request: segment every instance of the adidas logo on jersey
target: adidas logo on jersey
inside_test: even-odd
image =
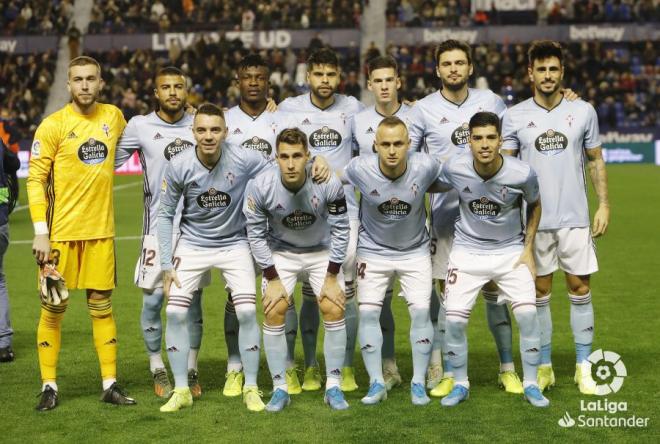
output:
[[[237,135],[242,134],[242,130],[241,132],[240,128],[236,128],[232,133],[233,135]]]
[[[301,125],[311,125],[311,121],[307,118],[305,118],[301,123]]]
[[[69,139],[73,139],[77,138],[77,136],[74,131],[72,131],[68,134],[67,138]]]
[[[440,119],[440,124],[445,124],[450,122],[447,118],[443,116],[441,120]]]
[[[373,134],[374,132],[373,128],[371,127],[369,127],[366,132],[366,134]]]
[[[380,197],[380,196],[379,192],[375,189],[370,192],[370,196],[379,197]]]
[[[536,128],[536,126],[534,122],[532,121],[530,121],[527,126],[527,128]]]
[[[282,205],[278,203],[275,209],[277,210],[275,211],[280,211],[285,209]]]
[[[469,187],[467,185],[463,190],[463,192],[468,193],[472,193]]]
[[[200,188],[199,187],[199,186],[196,181],[193,180],[190,185],[192,187]]]
[[[163,137],[160,133],[156,133],[153,138],[153,140],[158,140],[163,138]]]

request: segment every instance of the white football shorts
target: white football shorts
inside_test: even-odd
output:
[[[566,272],[578,276],[584,276],[592,274],[598,271],[598,264],[595,246],[591,233],[590,227],[576,227],[574,228],[562,228],[555,230],[548,230],[538,231],[535,238],[534,254],[538,276],[548,275],[560,268]]]

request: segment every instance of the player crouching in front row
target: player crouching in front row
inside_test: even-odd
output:
[[[489,281],[495,282],[500,290],[500,298],[510,303],[520,331],[520,351],[522,355],[524,398],[536,407],[547,407],[550,403],[542,394],[536,381],[537,369],[540,359],[540,329],[535,303],[533,242],[541,216],[541,205],[537,175],[528,164],[499,152],[502,142],[499,116],[489,112],[478,112],[469,121],[471,152],[453,158],[443,165],[439,181],[446,184],[446,189],[456,189],[459,194],[460,216],[456,223],[456,232],[449,260],[445,295],[447,319],[446,347],[444,351],[454,371],[455,385],[451,392],[441,400],[442,406],[453,407],[469,397],[469,385],[467,368],[468,352],[466,329],[470,314],[480,288]],[[526,202],[526,226],[523,233],[521,216],[522,200]]]
[[[264,171],[249,184],[245,196],[243,211],[247,221],[247,231],[251,249],[257,263],[263,270],[262,290],[265,319],[263,327],[265,352],[273,381],[273,395],[265,410],[278,413],[290,403],[286,378],[287,345],[285,335],[285,317],[298,277],[308,280],[318,301],[325,328],[324,351],[326,366],[326,384],[325,401],[332,409],[343,410],[349,407],[340,388],[341,370],[345,356],[346,338],[344,281],[341,266],[345,259],[349,236],[349,225],[346,201],[342,185],[335,176],[325,183],[315,183],[311,178],[311,162],[305,134],[297,128],[283,130],[277,137],[276,144],[278,169],[274,168]]]

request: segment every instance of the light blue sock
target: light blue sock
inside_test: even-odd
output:
[[[285,327],[284,325],[272,327],[264,323],[263,326],[263,337],[264,347],[268,365],[273,383],[273,390],[280,388],[288,392],[285,375],[286,369],[286,350]]]
[[[444,294],[440,292],[439,297],[439,305],[437,326],[436,330],[439,337],[438,339],[441,345],[443,365],[443,373],[445,377],[449,377],[453,375],[453,373],[450,362],[445,351],[447,346],[446,343],[446,308],[444,298]]]
[[[202,300],[202,290],[199,289],[193,293],[193,297],[188,313],[190,341],[190,348],[198,351],[201,347],[203,332]]]
[[[343,366],[348,367],[353,367],[354,356],[355,352],[355,347],[357,339],[358,322],[359,322],[357,302],[355,297],[355,281],[345,281],[346,288],[345,317],[346,346],[345,355]]]
[[[300,313],[300,320],[299,322],[305,362],[305,367],[319,366],[316,357],[316,349],[320,320],[319,307],[312,289],[308,282],[304,282],[302,289],[302,301]]]
[[[335,321],[324,321],[325,336],[324,337],[324,354],[326,369],[326,390],[335,387],[339,386],[341,379],[341,367],[345,361],[346,346],[347,336],[345,319]]]
[[[464,383],[468,381],[468,346],[466,334],[467,320],[465,319],[452,316],[447,317],[447,327],[445,340],[446,346],[446,350],[443,354],[450,363],[456,383]]]
[[[551,352],[552,332],[553,330],[550,303],[551,293],[543,297],[537,297],[536,302],[537,312],[540,328],[540,340],[541,348],[540,365],[551,365]]]
[[[434,333],[432,324],[430,318],[430,310],[425,308],[423,309],[411,307],[409,309],[411,319],[410,336],[410,341],[412,350],[413,372],[412,383],[424,384],[431,351]]]
[[[393,360],[395,359],[395,327],[393,314],[391,306],[392,302],[392,288],[390,284],[386,292],[380,316],[380,325],[383,337],[382,352],[382,360],[388,359]]]
[[[162,335],[162,328],[161,311],[164,299],[162,288],[158,288],[150,293],[143,289],[143,302],[140,321],[145,345],[146,349],[149,354],[161,353]]]
[[[234,368],[242,366],[238,339],[239,333],[239,324],[234,305],[230,294],[228,294],[228,298],[225,306],[224,321],[224,333],[228,354],[227,363]]]
[[[166,340],[167,352],[172,373],[174,377],[175,384],[175,388],[181,388],[188,387],[188,356],[190,348],[190,338],[188,328],[188,307],[190,303],[190,299],[183,297],[178,297],[170,296],[166,310],[167,317]]]
[[[512,328],[510,315],[506,305],[497,305],[498,291],[491,292],[483,290],[482,292],[486,301],[486,312],[488,325],[492,335],[495,340],[500,362],[502,364],[513,364],[512,345]]]
[[[591,349],[594,333],[594,313],[590,292],[582,296],[568,294],[571,303],[570,308],[570,322],[574,337],[576,352],[576,363],[579,364],[586,360],[591,353]]]
[[[514,315],[518,324],[520,335],[520,349],[523,371],[523,380],[528,384],[537,385],[537,371],[540,360],[540,327],[536,310],[533,306],[525,305],[513,308]]]
[[[384,384],[384,380],[382,372],[382,350],[383,337],[379,322],[381,308],[370,306],[368,308],[360,307],[360,315],[359,328],[358,332],[362,355],[365,366],[370,378],[370,384],[376,382]]]
[[[260,333],[256,316],[256,299],[255,295],[233,295],[233,299],[239,324],[239,333],[238,337],[240,354],[245,378],[244,386],[249,387],[257,386],[257,377],[259,365],[260,351]]]
[[[295,366],[295,348],[298,326],[298,320],[295,306],[293,302],[288,307],[285,316],[285,331],[287,347],[287,366],[290,368]]]

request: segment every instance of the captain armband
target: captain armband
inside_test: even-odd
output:
[[[329,215],[341,215],[347,213],[347,208],[345,196],[327,204]]]

